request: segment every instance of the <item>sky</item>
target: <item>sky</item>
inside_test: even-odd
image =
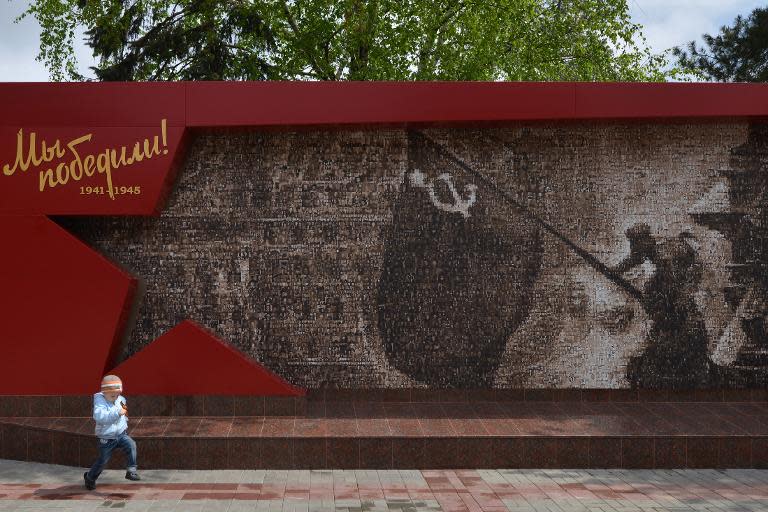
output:
[[[703,33],[716,34],[722,25],[731,24],[736,15],[748,15],[755,7],[768,6],[768,0],[628,0],[633,21],[643,25],[647,42],[654,52],[660,52],[673,46],[684,44],[691,40],[699,41]],[[33,81],[49,81],[48,73],[43,64],[34,60],[38,52],[40,28],[33,19],[26,19],[17,24],[13,21],[26,7],[28,0],[0,0],[0,82]],[[81,72],[86,76],[94,76],[87,68],[95,63],[88,48],[79,41],[76,50]]]

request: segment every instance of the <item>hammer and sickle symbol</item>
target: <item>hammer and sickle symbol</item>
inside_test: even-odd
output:
[[[464,185],[463,192],[469,195],[465,200],[459,193],[453,183],[452,176],[448,173],[439,174],[436,179],[442,180],[446,185],[452,195],[453,203],[442,202],[437,196],[434,189],[434,180],[427,180],[426,175],[416,168],[409,176],[411,185],[416,187],[425,188],[428,192],[431,201],[434,206],[440,210],[450,213],[459,213],[466,218],[470,216],[469,209],[476,201],[476,196],[477,186],[473,184]]]

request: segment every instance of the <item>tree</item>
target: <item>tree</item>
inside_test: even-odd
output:
[[[681,69],[703,79],[727,82],[768,82],[768,8],[757,8],[746,18],[737,15],[732,26],[722,26],[719,34],[715,36],[704,34],[703,39],[706,47],[698,47],[695,41],[688,42],[687,52],[679,47],[673,49],[673,55],[677,57]]]
[[[231,79],[268,80],[580,80],[663,81],[667,76],[664,56],[653,55],[645,45],[640,26],[630,21],[626,0],[124,0],[34,0],[22,16],[34,16],[43,28],[39,56],[55,80],[80,80],[73,51],[76,28],[83,28],[98,65],[92,68],[97,80],[208,80]]]

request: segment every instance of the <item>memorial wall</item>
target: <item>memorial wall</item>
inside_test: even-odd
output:
[[[141,281],[120,359],[128,357],[183,320],[192,319],[292,383],[303,387],[380,388],[417,387],[501,388],[657,388],[764,387],[768,381],[767,294],[766,290],[768,125],[744,122],[678,123],[578,121],[447,128],[318,128],[195,132],[165,208],[158,217],[66,216],[53,219]]]

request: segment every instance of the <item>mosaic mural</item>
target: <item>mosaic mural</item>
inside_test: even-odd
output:
[[[142,280],[141,296],[125,339],[125,358],[185,318],[192,318],[296,384],[308,387],[552,387],[649,388],[764,387],[768,382],[767,226],[768,126],[756,124],[600,124],[574,123],[475,128],[266,131],[198,134],[165,211],[158,217],[63,217],[56,220]]]

